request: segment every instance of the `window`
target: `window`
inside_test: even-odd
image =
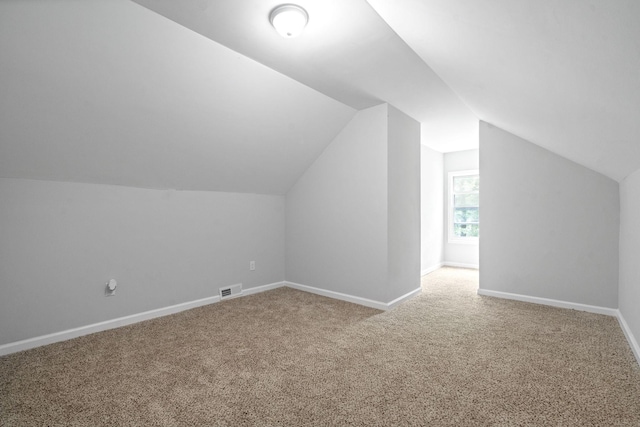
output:
[[[479,173],[477,170],[469,171],[449,172],[449,242],[454,243],[477,243],[479,238],[479,183],[480,185]]]

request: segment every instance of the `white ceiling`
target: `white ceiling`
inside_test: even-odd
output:
[[[284,194],[358,110],[385,101],[422,122],[423,143],[443,152],[477,147],[478,117],[619,181],[640,165],[640,1],[624,0],[299,0],[310,14],[310,24],[299,39],[282,39],[269,25],[268,14],[278,0],[146,0],[63,0],[37,1],[2,0],[0,6],[0,176],[103,183],[149,187]]]
[[[356,109],[360,109],[387,102],[422,123],[422,142],[441,152],[478,148],[478,119],[460,99],[364,0],[296,0],[298,4],[306,9],[310,17],[309,22],[302,35],[294,39],[283,39],[271,26],[268,17],[270,11],[283,2],[279,0],[133,0],[154,11],[203,35]]]
[[[368,0],[373,7],[408,44],[464,101],[480,119],[491,123],[572,160],[617,180],[640,168],[640,1],[633,0]]]
[[[284,194],[355,114],[354,109],[127,0],[57,0],[53,1],[0,1],[0,177],[87,182],[157,188]]]

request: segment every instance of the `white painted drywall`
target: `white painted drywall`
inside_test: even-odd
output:
[[[203,190],[284,195],[301,175],[355,114],[355,110],[263,65],[128,0],[0,1],[0,177],[98,183],[162,189]],[[264,14],[264,25],[275,34]]]
[[[388,109],[388,249],[389,276],[388,293],[385,302],[390,302],[420,287],[420,170],[420,123],[400,111],[389,104]]]
[[[498,291],[610,308],[616,308],[618,304],[618,254],[620,211],[618,183],[613,180],[482,121],[480,128],[480,154],[482,235],[480,241],[480,289]]]
[[[383,104],[359,112],[326,149],[286,195],[286,281],[384,302],[387,296],[387,190],[387,105]]]
[[[444,261],[444,204],[443,170],[444,155],[421,144],[421,273],[423,274],[436,268]]]
[[[419,173],[419,150],[420,132],[418,123],[386,103],[359,112],[288,193],[286,197],[286,281],[385,303],[387,303],[419,287],[420,260]]]
[[[620,311],[636,341],[640,343],[640,222],[638,217],[640,210],[640,169],[627,177],[620,183],[621,218],[620,227],[620,274],[618,302]]]
[[[301,36],[284,42],[265,18],[278,3],[274,0],[206,1],[206,7],[202,1],[148,0],[136,1],[188,28],[226,46],[358,110],[377,105],[384,100],[424,124],[422,128],[427,144],[434,143],[441,147],[462,146],[466,148],[477,148],[477,118],[448,86],[389,26],[365,1],[324,0],[299,2],[309,13],[310,19]]]
[[[435,0],[367,0],[388,24],[447,84],[480,119],[497,125],[543,147],[619,181],[640,167],[640,46],[640,0],[567,0],[561,1],[509,0],[457,1]]]
[[[276,196],[228,193],[152,190],[127,187],[0,178],[0,318],[0,344],[7,343],[216,295],[220,287],[241,283],[248,288],[284,280],[284,196]],[[116,296],[104,297],[105,283],[112,277],[119,282]],[[249,271],[250,260],[256,260],[256,271]]]
[[[448,208],[449,204],[448,173],[452,172],[468,170],[479,170],[479,150],[475,149],[448,153],[444,153],[444,163],[443,186],[444,197],[443,201],[444,205],[444,259],[446,263],[477,268],[479,264],[479,246],[477,242],[467,243],[449,243]],[[481,209],[480,216],[481,220],[480,231],[481,237],[483,233],[482,218],[483,214]],[[481,176],[480,199],[482,205],[482,178]]]

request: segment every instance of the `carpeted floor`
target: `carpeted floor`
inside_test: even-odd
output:
[[[615,318],[475,295],[478,271],[444,268],[423,278],[423,294],[387,313],[286,288],[227,301],[154,320],[0,358],[0,426],[61,425],[214,425],[237,426],[247,425],[324,426],[333,425],[526,426],[640,426],[640,371]]]

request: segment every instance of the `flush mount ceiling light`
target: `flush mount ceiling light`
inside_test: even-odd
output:
[[[301,34],[308,21],[308,14],[302,7],[291,4],[285,4],[279,6],[272,10],[269,16],[270,22],[279,34],[286,38],[291,38],[296,37]]]

